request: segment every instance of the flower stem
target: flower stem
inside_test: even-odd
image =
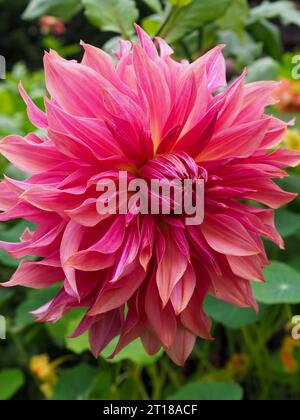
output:
[[[135,365],[133,371],[133,378],[137,385],[137,389],[143,401],[144,400],[149,400],[150,398],[144,384],[142,376],[142,367]]]
[[[163,370],[160,374],[157,368],[156,364],[152,364],[147,367],[147,370],[149,375],[151,379],[153,389],[152,390],[152,400],[158,400],[162,399],[162,392],[163,386],[165,382],[166,376],[165,372]]]

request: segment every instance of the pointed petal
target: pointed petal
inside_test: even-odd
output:
[[[134,70],[139,88],[141,101],[146,102],[148,108],[147,112],[149,115],[153,140],[156,147],[160,142],[163,128],[165,124],[167,116],[169,112],[171,103],[170,98],[170,91],[163,74],[158,65],[150,59],[144,50],[139,46],[135,44],[134,46],[133,59]]]
[[[169,356],[173,361],[173,362],[179,366],[184,366],[187,359],[190,355],[195,345],[196,339],[195,335],[193,334],[179,323],[177,326],[177,330],[175,339],[171,347],[169,347],[166,351]]]
[[[33,174],[40,173],[51,169],[57,166],[63,162],[64,156],[52,146],[48,144],[37,144],[30,141],[26,138],[14,135],[12,135],[3,139],[0,145],[0,152],[15,166],[21,170]],[[42,155],[47,155],[47,159],[41,159]]]
[[[166,306],[170,298],[174,288],[183,276],[187,268],[187,260],[182,253],[178,248],[171,238],[165,238],[165,250],[161,259],[159,262],[156,275],[156,281],[159,293],[164,307]]]
[[[196,74],[200,74],[200,68],[205,66],[207,70],[208,82],[208,87],[211,93],[215,92],[220,89],[225,87],[227,85],[226,74],[226,64],[225,59],[222,52],[224,45],[220,45],[211,50],[207,53],[191,64],[190,68],[194,70]]]
[[[67,61],[52,52],[45,54],[44,61],[47,88],[53,99],[66,111],[74,115],[86,117],[100,117],[106,114],[100,95],[101,87],[111,85],[107,81],[92,69],[88,67],[73,61]]]
[[[150,282],[148,286],[145,302],[145,309],[148,321],[155,334],[166,348],[170,348],[175,340],[177,327],[175,314],[168,306],[164,308],[155,283],[155,278],[153,277]]]
[[[200,162],[202,161],[223,159],[229,157],[247,157],[253,154],[259,147],[267,132],[270,123],[269,119],[262,119],[264,120],[254,121],[241,126],[235,126],[217,133],[207,147],[197,156],[196,160]]]
[[[104,314],[102,318],[98,321],[92,324],[89,330],[89,339],[93,355],[96,359],[107,345],[119,334],[121,326],[121,319],[119,310],[115,310]]]
[[[28,116],[33,125],[37,127],[42,129],[46,129],[48,126],[48,122],[47,115],[38,108],[33,102],[26,92],[21,82],[19,84],[19,91],[23,99],[27,106],[27,110]]]
[[[202,233],[210,246],[216,251],[222,254],[237,256],[246,256],[259,254],[261,252],[254,240],[243,226],[243,225],[236,220],[226,215],[219,214],[213,217],[206,215],[205,221],[201,226]]]
[[[136,30],[142,47],[150,58],[154,60],[158,58],[158,54],[155,46],[151,38],[139,25],[135,24],[135,28]]]
[[[160,51],[160,55],[162,59],[169,57],[174,54],[174,50],[170,47],[165,40],[160,37],[156,37],[156,40],[159,46]]]
[[[46,259],[40,262],[28,261],[22,261],[18,269],[12,277],[10,281],[1,285],[1,286],[8,287],[19,286],[26,287],[34,289],[43,289],[48,287],[56,283],[64,280],[64,273],[62,269],[58,266],[53,266],[53,263],[49,260]]]
[[[88,315],[95,315],[102,314],[106,312],[117,308],[123,305],[133,296],[136,291],[140,286],[144,280],[146,275],[144,271],[140,266],[136,266],[136,269],[127,276],[123,277],[119,282],[115,283],[108,283],[104,289],[99,294],[99,295],[91,309],[89,310]]]
[[[192,265],[188,265],[188,267],[185,273],[181,279],[176,285],[173,290],[171,295],[171,299],[172,305],[177,316],[184,311],[184,310],[189,304],[194,292],[196,285],[196,278],[194,270]]]
[[[232,256],[228,256],[227,258],[230,266],[234,274],[238,276],[247,280],[251,280],[260,282],[264,282],[264,276],[262,270],[264,268],[262,263],[260,259],[256,256],[240,257]]]
[[[77,252],[85,233],[86,233],[84,228],[76,223],[77,222],[70,221],[67,226],[62,239],[60,250],[60,254],[62,265],[66,278],[68,285],[68,289],[73,297],[79,297],[76,281],[76,274],[75,269],[71,267],[66,265],[66,261],[76,252]]]

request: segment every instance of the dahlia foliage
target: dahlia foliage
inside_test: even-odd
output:
[[[45,130],[45,135],[28,134],[25,138],[15,135],[5,138],[0,145],[0,151],[13,165],[31,175],[24,182],[5,177],[0,186],[1,221],[23,218],[37,225],[34,231],[26,229],[18,243],[1,242],[0,246],[16,259],[36,255],[36,260],[23,260],[6,287],[19,285],[39,289],[62,282],[60,292],[52,301],[34,312],[39,322],[56,322],[73,308],[82,307],[87,312],[73,335],[78,336],[88,330],[93,353],[96,357],[114,337],[120,337],[112,357],[133,340],[140,338],[147,352],[154,355],[162,346],[173,361],[182,366],[192,350],[197,336],[210,340],[211,323],[202,307],[207,294],[240,307],[257,307],[251,288],[251,281],[264,282],[263,269],[269,264],[261,237],[267,237],[283,249],[284,244],[274,225],[274,210],[294,199],[295,195],[281,190],[273,180],[287,175],[283,168],[297,165],[300,161],[299,153],[277,148],[286,130],[286,123],[264,113],[264,107],[274,103],[273,92],[278,83],[270,82],[245,83],[246,71],[227,88],[222,46],[217,47],[191,64],[186,61],[177,62],[171,58],[173,51],[162,39],[153,40],[137,26],[140,43],[121,41],[116,65],[111,57],[99,49],[83,43],[84,55],[82,62],[67,61],[54,52],[46,53],[44,60],[47,89],[51,98],[45,97],[45,113],[37,108],[20,85],[20,90],[28,109],[29,118],[36,127]],[[205,184],[205,219],[201,225],[191,226],[185,223],[185,215],[141,215],[129,208],[128,214],[102,215],[97,211],[97,183],[104,178],[117,179],[120,170],[126,171],[131,179],[202,179]],[[264,206],[253,206],[254,201]]]

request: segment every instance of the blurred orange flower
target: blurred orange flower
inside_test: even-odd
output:
[[[56,372],[56,368],[58,364],[57,362],[51,362],[50,357],[46,354],[37,355],[32,357],[29,362],[29,367],[31,371],[37,378],[41,383],[40,389],[45,396],[45,397],[50,398],[53,396],[54,388],[58,380],[58,377]]]
[[[292,374],[297,372],[299,367],[297,361],[294,356],[294,350],[299,344],[298,342],[290,337],[285,337],[280,352],[280,358],[283,366],[286,371],[287,372]]]
[[[298,81],[289,80],[283,79],[274,93],[275,97],[279,101],[277,107],[280,112],[287,113],[295,113],[293,112],[300,113],[300,82]]]
[[[236,374],[237,375],[242,375],[246,373],[248,369],[249,359],[249,357],[245,354],[233,354],[227,363],[226,368],[226,370],[231,371],[231,372]]]

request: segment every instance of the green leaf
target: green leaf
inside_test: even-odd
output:
[[[65,321],[67,315],[63,316],[58,322],[54,323],[46,323],[45,326],[50,336],[53,341],[57,346],[62,348],[65,347],[67,325]]]
[[[0,263],[7,267],[16,268],[18,267],[21,260],[12,258],[2,249],[0,249]]]
[[[0,240],[8,242],[14,242],[12,243],[18,242],[25,229],[28,228],[32,230],[35,228],[35,225],[25,221],[21,221],[12,227],[7,228],[5,223],[0,222]],[[0,248],[0,262],[6,266],[14,268],[18,267],[19,263],[20,263],[21,259],[15,259],[9,256],[7,252]]]
[[[291,267],[295,269],[296,271],[300,272],[300,261],[299,257],[294,257],[293,259],[288,261],[287,264]]]
[[[55,389],[53,400],[86,400],[89,394],[92,390],[97,380],[97,376],[99,373],[97,369],[86,364],[80,364],[73,368],[61,370],[59,381]]]
[[[152,10],[157,13],[161,13],[163,11],[162,6],[159,0],[143,0],[144,3]]]
[[[124,348],[120,353],[115,356],[113,360],[107,360],[113,363],[117,363],[124,360],[130,360],[138,364],[142,365],[146,365],[151,364],[158,360],[162,356],[162,351],[158,352],[155,356],[149,356],[146,352],[140,340],[139,339],[134,341]],[[118,342],[118,338],[117,338],[111,342],[102,353],[101,356],[105,358],[109,357],[113,352]]]
[[[14,291],[10,289],[4,289],[0,287],[0,305],[6,301],[12,296],[13,292]]]
[[[272,3],[265,1],[264,3],[256,7],[251,10],[251,21],[262,19],[268,19],[279,18],[284,25],[288,25],[293,24],[300,26],[300,13],[297,9],[295,4],[290,1],[277,1]]]
[[[290,211],[285,209],[281,209],[276,212],[275,221],[276,219],[276,225],[279,231],[283,238],[287,238],[299,232],[300,230],[300,214],[294,213]]]
[[[22,181],[29,177],[30,175],[25,173],[14,166],[10,164],[9,164],[5,170],[5,175],[6,175],[11,178]],[[28,222],[24,222],[22,223],[27,223],[28,227],[33,229],[36,226]]]
[[[248,67],[248,71],[247,80],[248,83],[256,81],[267,80],[273,80],[277,79],[278,72],[279,68],[279,64],[274,60],[270,57],[266,57],[258,60]]]
[[[255,22],[247,28],[251,35],[257,42],[262,42],[265,52],[269,55],[275,60],[280,61],[283,53],[283,48],[281,39],[281,35],[280,31],[277,26],[265,19]]]
[[[266,315],[267,309],[265,306],[261,305],[259,314],[256,314],[253,308],[239,308],[225,302],[218,300],[211,296],[208,296],[204,304],[204,309],[207,315],[216,321],[229,328],[234,329],[238,329],[255,323],[259,321]]]
[[[236,58],[238,62],[242,66],[248,65],[252,63],[261,55],[262,51],[262,44],[254,41],[251,36],[245,33],[242,39],[235,33],[229,30],[218,30],[218,43],[225,44],[224,54],[231,57],[232,56]]]
[[[298,193],[300,196],[300,176],[295,174],[291,174],[291,175],[283,180],[282,181],[282,188],[283,188],[291,192]]]
[[[135,4],[134,0],[82,0],[85,9],[85,13],[89,21],[98,28],[104,31],[110,31],[119,33],[125,36],[133,32],[133,24],[137,21],[139,14]]]
[[[265,304],[285,304],[283,303],[295,304],[300,303],[300,273],[295,270],[284,263],[278,262],[273,262],[272,265],[265,270],[266,283],[253,283],[253,289],[254,295],[257,300]]]
[[[30,313],[53,299],[58,292],[60,288],[57,284],[46,289],[38,290],[32,290],[28,292],[27,297],[23,303],[18,307],[16,314],[15,323],[15,327],[22,328],[33,322],[35,318],[30,314]]]
[[[31,0],[28,5],[22,16],[23,19],[28,20],[33,20],[38,18],[44,15],[49,15],[53,16],[60,17],[67,21],[73,16],[81,9],[81,5],[80,0]]]
[[[178,10],[176,17],[166,28],[163,34],[170,43],[181,40],[184,36],[201,27],[203,24],[214,21],[223,16],[226,12],[231,3],[232,0],[194,0],[191,4]]]
[[[143,18],[142,25],[143,29],[151,36],[155,36],[159,30],[163,22],[162,16],[157,14],[156,15],[152,15],[144,19]]]
[[[231,30],[238,34],[242,38],[244,34],[245,27],[249,14],[249,8],[247,0],[235,0],[231,4],[226,13],[222,18],[218,20],[217,25],[222,29]]]
[[[86,341],[85,345],[81,344],[84,336],[72,339],[68,338],[74,331],[80,322],[84,315],[87,309],[81,308],[76,308],[71,310],[61,318],[58,322],[54,323],[47,323],[46,327],[51,337],[56,344],[60,347],[65,347],[70,350],[77,354],[80,354],[89,349],[89,345],[88,341],[85,336]]]
[[[22,221],[21,222],[12,227],[8,229],[2,230],[0,230],[0,238],[2,241],[13,242],[19,242],[21,236],[24,232],[27,227],[31,230],[35,229],[35,225],[31,224],[30,222]],[[1,222],[0,226],[4,226]]]
[[[113,372],[109,365],[106,366],[108,367],[101,366],[101,373],[97,376],[93,382],[92,390],[89,394],[89,399],[93,400],[106,399],[110,399],[111,386],[113,382]],[[122,399],[124,399],[124,395],[122,393]]]
[[[43,38],[42,43],[43,47],[48,50],[52,49],[56,51],[60,56],[65,57],[71,57],[79,53],[80,53],[81,49],[80,45],[76,43],[77,44],[72,44],[65,46],[61,45],[61,41],[57,38],[54,36],[50,35]]]
[[[196,382],[187,384],[176,393],[168,398],[170,400],[188,400],[211,401],[215,401],[220,400],[227,401],[238,401],[243,399],[243,390],[240,385],[234,382],[220,382],[206,381],[197,383]]]
[[[90,351],[90,346],[87,332],[76,338],[67,338],[73,333],[85,314],[86,310],[79,309],[79,310],[72,311],[72,313],[68,315],[65,343],[67,348],[68,349],[76,354],[81,354],[87,351]]]
[[[20,129],[20,118],[18,118],[18,115],[14,116],[12,116],[0,115],[0,136],[3,137],[17,132],[18,134],[22,134],[21,130]]]
[[[180,7],[184,7],[190,4],[194,0],[169,0],[169,1],[173,6]]]
[[[90,351],[90,346],[89,342],[88,335],[89,334],[85,333],[80,336],[75,338],[66,338],[65,340],[66,348],[76,354],[81,354],[87,351]]]
[[[0,400],[7,400],[14,396],[19,389],[23,386],[24,382],[24,376],[21,370],[17,369],[8,369],[0,371]]]

